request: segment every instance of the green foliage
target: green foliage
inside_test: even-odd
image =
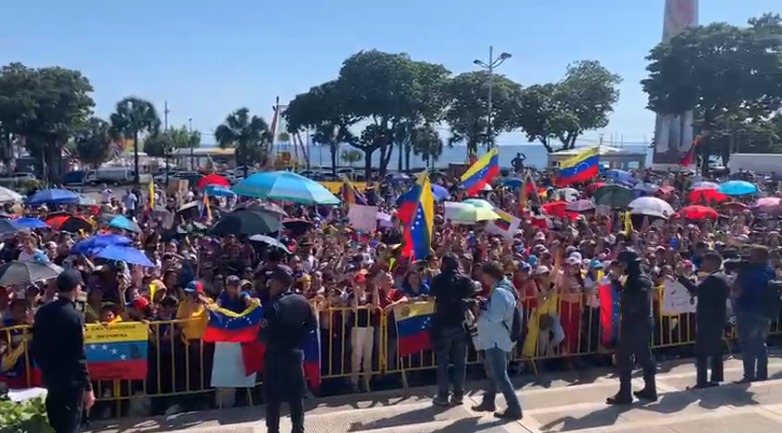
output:
[[[112,140],[110,136],[110,124],[102,119],[95,117],[91,117],[88,121],[84,128],[76,133],[74,140],[74,149],[80,160],[90,165],[97,166],[106,161],[109,156],[112,144]]]
[[[199,147],[201,142],[201,134],[197,131],[190,131],[188,127],[183,125],[179,128],[171,128],[166,131],[157,131],[153,130],[150,135],[145,138],[143,144],[144,152],[153,157],[164,157],[174,149],[186,149]]]
[[[236,148],[236,159],[237,163],[245,166],[257,163],[263,163],[268,152],[268,148],[273,140],[268,125],[264,119],[258,116],[250,115],[248,108],[243,107],[228,115],[223,123],[215,129],[215,138],[219,146],[223,148],[232,147]]]
[[[653,48],[647,57],[649,77],[641,82],[648,97],[648,109],[661,114],[675,114],[693,110],[696,128],[704,138],[698,149],[706,170],[709,155],[720,155],[725,163],[734,150],[764,152],[781,150],[773,144],[779,140],[776,113],[782,103],[782,20],[779,15],[768,14],[749,20],[749,27],[740,27],[722,23],[715,23],[690,29],[675,37],[670,41]]]
[[[353,149],[355,150],[347,150],[343,151],[340,157],[342,161],[346,163],[351,166],[356,162],[360,161],[364,157],[363,153],[359,150]]]
[[[18,403],[5,399],[0,399],[0,432],[5,433],[49,433],[53,431],[49,425],[46,414],[45,401],[41,398],[35,398],[22,403]]]
[[[157,111],[152,103],[143,99],[132,97],[126,97],[117,103],[115,112],[111,116],[111,133],[116,138],[133,139],[134,158],[135,184],[139,186],[139,162],[138,158],[139,144],[142,135],[147,134],[151,134],[158,131],[161,123]]]

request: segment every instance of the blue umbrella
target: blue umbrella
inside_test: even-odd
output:
[[[35,218],[18,218],[20,219],[13,220],[12,223],[17,226],[24,229],[41,229],[50,228],[50,226],[45,222],[39,219]]]
[[[212,184],[205,187],[203,191],[206,195],[210,196],[221,197],[234,197],[237,195],[232,191],[228,187],[221,185]]]
[[[434,197],[436,201],[440,201],[447,200],[451,198],[451,196],[449,192],[445,187],[438,185],[432,185],[432,192]]]
[[[96,255],[98,258],[102,258],[107,260],[122,261],[131,264],[147,267],[154,267],[154,264],[142,251],[132,247],[119,245],[110,245],[100,250]]]
[[[103,235],[99,235],[88,238],[75,244],[71,251],[73,254],[94,255],[104,248],[114,245],[128,246],[132,243],[131,239],[124,236],[113,234],[107,234]]]
[[[241,181],[232,188],[233,192],[239,195],[257,198],[286,201],[308,205],[335,205],[340,203],[339,199],[320,184],[305,177],[289,171],[277,171],[258,173],[254,174]]]
[[[80,196],[77,194],[71,191],[63,189],[47,189],[39,191],[32,196],[27,202],[31,205],[36,205],[49,203],[52,204],[78,204],[80,200]]]
[[[604,174],[606,178],[611,179],[620,183],[625,184],[629,186],[633,186],[639,181],[630,173],[622,170],[614,169],[608,169]]]
[[[141,231],[140,227],[134,222],[128,218],[122,215],[120,215],[115,217],[110,221],[109,226],[110,227],[127,231],[132,232],[140,233]]]
[[[523,179],[515,178],[506,178],[502,180],[502,184],[513,189],[518,189],[522,187],[524,183]]]
[[[740,196],[745,195],[754,194],[758,192],[757,186],[749,182],[745,181],[737,180],[732,180],[719,185],[717,192],[730,196]]]

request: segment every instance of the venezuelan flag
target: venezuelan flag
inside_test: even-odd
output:
[[[410,220],[405,226],[403,237],[403,246],[402,257],[408,257],[412,256],[417,259],[424,259],[429,256],[433,231],[434,203],[434,199],[427,171],[419,176],[413,188],[415,209]]]
[[[147,362],[149,329],[147,324],[135,322],[117,322],[106,326],[100,325],[88,325],[85,334],[85,349],[87,365],[92,380],[129,380],[146,379],[148,366]]]
[[[396,216],[404,226],[411,220],[416,208],[418,191],[415,185],[410,190],[403,194],[397,199],[396,204],[398,209]]]
[[[309,333],[303,347],[304,361],[304,372],[310,388],[310,390],[317,392],[320,386],[321,380],[321,363],[320,356],[321,352],[320,345],[320,341],[318,327]]]
[[[600,302],[599,316],[601,332],[601,345],[606,348],[612,347],[618,338],[620,315],[619,295],[608,277],[603,277],[598,290],[599,304]]]
[[[258,340],[258,334],[263,316],[263,308],[258,305],[253,305],[245,309],[242,313],[238,313],[222,308],[218,307],[209,311],[209,321],[203,339],[206,342],[222,342],[245,343]]]
[[[418,302],[417,303],[397,305],[394,309],[394,314],[396,319],[398,340],[398,346],[399,356],[407,356],[431,348],[431,343],[429,331],[434,311],[434,302]]]
[[[495,213],[500,217],[493,221],[496,226],[502,230],[507,232],[510,228],[513,221],[508,213],[499,210],[495,210]]]
[[[599,147],[595,146],[587,149],[579,153],[575,156],[564,161],[560,165],[559,185],[568,185],[588,181],[598,176],[599,170]]]
[[[363,194],[359,193],[350,181],[345,177],[343,177],[342,184],[340,190],[342,201],[348,205],[355,204],[366,205],[367,203],[365,198]]]
[[[480,191],[500,173],[499,165],[498,148],[494,147],[470,167],[461,177],[462,187],[466,190],[469,195],[473,195]]]

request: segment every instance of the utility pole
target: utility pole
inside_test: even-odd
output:
[[[169,182],[169,176],[170,154],[171,150],[169,145],[168,138],[168,122],[168,116],[170,112],[168,105],[166,100],[164,103],[164,133],[166,136],[164,142],[165,146],[164,149],[165,174],[166,184],[167,186]]]
[[[196,169],[194,150],[194,148],[192,145],[190,148],[191,164],[192,171]],[[192,118],[188,118],[188,127],[189,135],[192,136],[192,131],[193,133],[192,126]]]
[[[506,61],[507,59],[511,58],[511,54],[503,51],[496,59],[494,56],[493,46],[490,46],[488,62],[477,59],[472,62],[488,72],[487,81],[488,88],[487,103],[487,141],[489,149],[494,147],[494,138],[492,121],[493,113],[493,80],[494,70]]]

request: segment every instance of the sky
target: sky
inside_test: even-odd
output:
[[[569,63],[579,60],[596,60],[623,78],[618,102],[607,129],[587,132],[581,142],[596,142],[602,136],[605,143],[632,145],[648,143],[652,138],[654,117],[646,108],[646,98],[639,83],[645,76],[645,55],[661,38],[664,0],[498,0],[479,2],[464,0],[397,0],[393,1],[327,0],[270,1],[248,0],[137,0],[130,2],[88,0],[34,0],[26,2],[4,2],[0,7],[0,65],[18,61],[32,67],[59,66],[82,71],[95,87],[96,114],[107,118],[121,98],[134,95],[154,102],[161,114],[167,100],[170,126],[186,125],[191,118],[193,128],[202,132],[204,143],[213,143],[212,132],[232,110],[245,106],[270,121],[276,96],[283,103],[314,86],[336,77],[343,59],[361,50],[374,49],[390,52],[406,52],[414,59],[443,64],[454,73],[476,70],[473,59],[487,59],[490,45],[513,56],[496,71],[524,85],[558,81]],[[750,17],[782,9],[779,0],[700,0],[700,23],[723,21],[741,25]],[[498,137],[499,144],[524,144],[528,142],[519,132]]]

